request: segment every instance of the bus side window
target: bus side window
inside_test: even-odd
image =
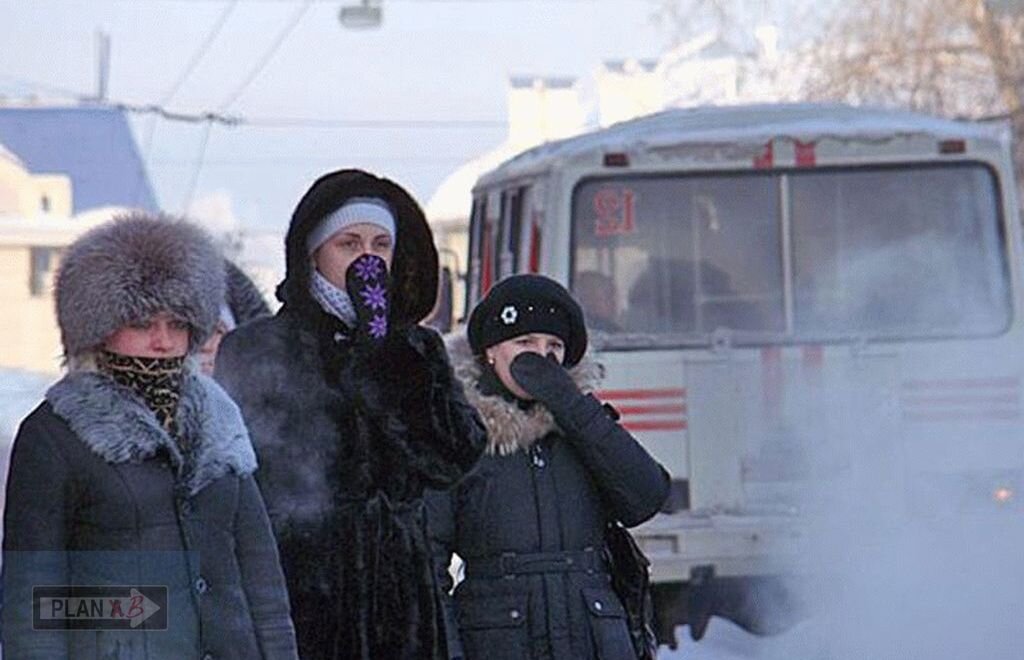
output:
[[[503,276],[522,271],[523,237],[523,216],[525,207],[524,202],[526,187],[521,187],[509,193],[509,203],[507,209],[508,218],[506,247],[508,258],[507,270],[503,270]]]
[[[512,193],[508,191],[502,191],[500,198],[500,210],[497,220],[497,228],[495,244],[496,268],[496,282],[511,273],[511,252],[509,248],[509,216],[511,205],[510,197]]]
[[[540,254],[542,233],[543,213],[538,203],[544,187],[533,181],[522,187],[519,192],[517,212],[515,216],[518,234],[516,264],[516,272],[523,273],[538,273],[540,269]]]
[[[480,266],[479,284],[477,301],[485,295],[500,276],[500,250],[502,217],[501,213],[500,198],[497,193],[486,193],[482,200],[480,217],[482,226],[479,252]]]
[[[481,281],[482,239],[484,200],[478,197],[473,200],[470,217],[469,240],[469,249],[464,316],[468,318],[469,313],[475,304],[481,297]]]

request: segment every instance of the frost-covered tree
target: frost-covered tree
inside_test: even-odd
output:
[[[669,49],[700,35],[711,31],[722,41],[731,45],[738,51],[748,48],[758,25],[770,24],[780,29],[783,48],[794,48],[818,33],[824,19],[829,16],[839,0],[656,0],[652,17],[653,22],[665,31],[669,39]]]
[[[1024,173],[1024,4],[1010,0],[863,0],[840,6],[808,52],[809,69],[806,93],[810,98],[900,106],[941,115],[976,118],[1004,115],[1010,120],[1015,140],[1018,173]]]

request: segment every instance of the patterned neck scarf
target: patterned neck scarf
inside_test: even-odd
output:
[[[323,310],[345,322],[349,327],[354,327],[357,322],[357,316],[347,291],[340,289],[329,281],[318,271],[313,269],[310,284],[310,292],[313,298],[319,303]]]
[[[173,438],[178,439],[178,432],[175,416],[180,394],[185,357],[153,358],[127,356],[101,350],[96,361],[100,372],[106,374],[119,384],[130,389],[138,395],[155,414],[159,423]]]

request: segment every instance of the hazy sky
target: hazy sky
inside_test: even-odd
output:
[[[112,40],[108,98],[137,105],[164,101],[167,108],[188,113],[216,111],[253,119],[472,121],[456,127],[212,127],[192,199],[213,208],[229,206],[245,226],[283,229],[299,196],[319,173],[342,166],[361,166],[390,176],[407,186],[424,204],[441,180],[458,165],[503,141],[507,78],[512,74],[587,76],[604,59],[657,56],[669,38],[651,19],[655,4],[649,0],[384,0],[384,26],[367,32],[344,29],[337,18],[339,7],[357,0],[0,0],[0,93],[94,93],[96,29],[106,30]],[[159,202],[166,210],[179,212],[189,199],[206,125],[175,123],[143,116],[134,120],[137,138],[147,159]],[[295,25],[249,85],[244,85],[293,21]],[[223,26],[182,82],[182,78],[219,22]]]

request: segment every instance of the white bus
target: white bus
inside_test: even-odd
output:
[[[473,190],[466,309],[471,309],[493,283],[512,273],[539,271],[568,285],[584,306],[607,377],[599,396],[619,409],[623,422],[673,474],[674,494],[664,512],[636,532],[652,561],[661,639],[670,641],[672,625],[688,623],[698,639],[712,613],[727,617],[756,632],[772,632],[792,603],[785,582],[804,541],[807,484],[851,474],[871,475],[864,496],[886,515],[926,515],[966,511],[1019,511],[1024,490],[1024,442],[1021,435],[1022,324],[1021,233],[1008,139],[999,127],[948,121],[911,113],[826,105],[797,104],[670,110],[529,150],[480,178]]]

